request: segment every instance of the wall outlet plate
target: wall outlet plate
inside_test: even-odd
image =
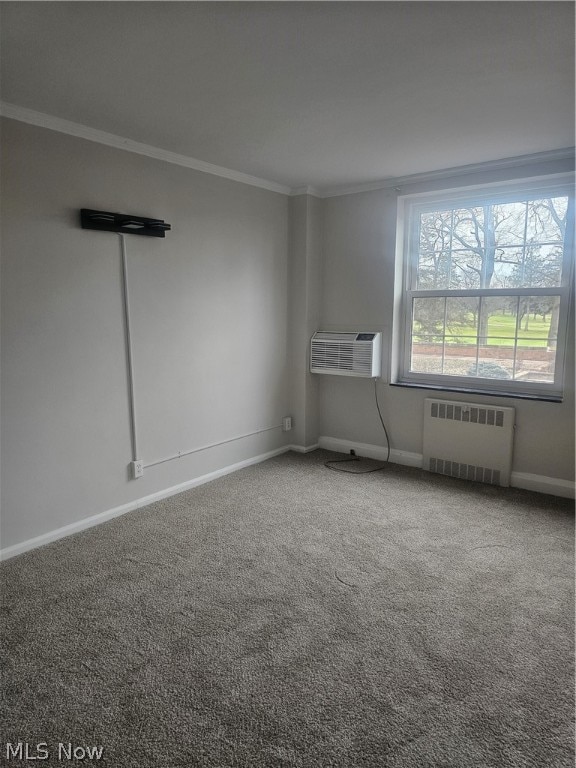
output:
[[[290,431],[292,428],[292,418],[291,416],[287,416],[282,418],[282,430],[286,432],[286,431]]]
[[[144,465],[142,460],[136,460],[131,462],[132,479],[136,479],[142,477],[144,473]]]

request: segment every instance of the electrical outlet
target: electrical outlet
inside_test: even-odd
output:
[[[135,479],[142,477],[144,473],[144,465],[142,460],[136,460],[131,463],[132,476],[134,480]]]
[[[291,416],[287,416],[282,418],[282,430],[286,432],[286,431],[290,431],[292,428],[292,420]]]

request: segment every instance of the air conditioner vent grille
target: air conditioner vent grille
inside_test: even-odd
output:
[[[334,333],[336,332],[318,332],[314,334],[314,339],[318,341],[336,341],[349,342],[351,343],[356,340],[358,334],[354,332]]]

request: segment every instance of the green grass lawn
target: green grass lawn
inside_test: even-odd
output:
[[[518,346],[531,347],[546,347],[551,319],[550,314],[544,320],[540,315],[535,318],[531,314],[528,321],[528,330],[525,330],[526,318],[523,318],[518,335]],[[488,344],[498,346],[513,346],[516,328],[516,317],[512,315],[495,314],[490,317],[488,323]],[[477,329],[472,325],[453,324],[446,327],[447,338],[445,343],[475,343]],[[472,315],[469,321],[473,321]]]

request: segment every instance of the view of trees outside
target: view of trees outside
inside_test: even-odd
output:
[[[508,295],[508,289],[553,288],[561,284],[568,198],[564,196],[507,203],[498,203],[428,212],[420,214],[417,290],[444,291],[446,296],[413,298],[411,371],[534,381],[553,381],[559,310],[559,297],[551,295]],[[450,291],[488,289],[501,289],[501,296],[449,296]]]

